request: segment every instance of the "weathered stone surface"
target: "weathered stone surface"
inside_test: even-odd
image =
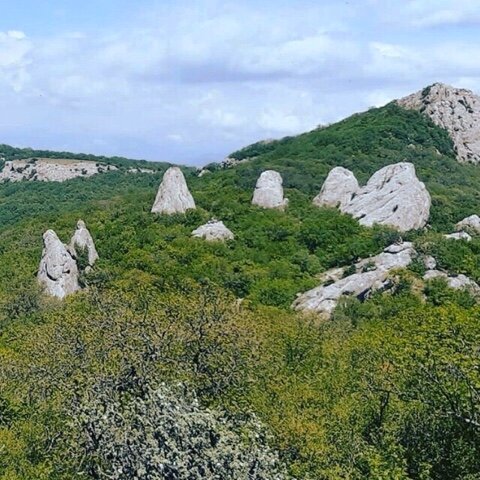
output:
[[[80,289],[78,281],[78,273],[77,264],[65,245],[61,242],[56,234],[53,230],[48,230],[43,234],[44,247],[37,277],[38,281],[47,294],[63,299],[66,296]]]
[[[366,186],[360,189],[349,204],[342,208],[343,212],[348,213],[357,218],[362,225],[369,226],[376,224],[391,226],[401,231],[406,231],[423,227],[428,221],[431,203],[431,198],[424,184],[416,177],[414,164],[402,162],[393,165],[389,165],[376,172],[369,180]]]
[[[226,227],[222,221],[212,220],[207,223],[201,226],[192,232],[192,236],[205,239],[207,241],[217,241],[234,240],[234,234]]]
[[[405,108],[417,110],[430,117],[435,124],[447,130],[455,146],[458,161],[480,163],[480,97],[476,95],[470,90],[454,88],[445,84],[437,83],[431,86],[397,101],[399,105]]]
[[[437,264],[437,263],[434,257],[429,255],[428,255],[424,257],[423,260],[424,265],[427,270],[432,270],[436,268]]]
[[[252,204],[263,208],[280,209],[284,209],[288,203],[288,199],[284,199],[283,194],[283,181],[281,176],[278,172],[271,170],[263,171],[258,179],[256,185],[252,201]]]
[[[351,202],[353,197],[360,189],[358,182],[354,174],[349,170],[342,167],[334,167],[329,173],[325,181],[319,194],[313,199],[313,204],[319,206],[338,207],[342,209],[346,207]]]
[[[458,231],[467,230],[472,232],[473,233],[480,233],[480,217],[477,215],[472,215],[468,217],[467,217],[461,221],[456,224],[456,230]]]
[[[83,161],[64,159],[52,159],[44,158],[42,159],[31,159],[7,161],[4,167],[0,172],[0,182],[9,181],[13,182],[25,180],[28,181],[52,181],[61,182],[78,177],[88,177],[100,173],[118,170],[116,166],[87,161]]]
[[[458,275],[449,275],[444,272],[436,270],[429,270],[424,275],[423,279],[427,281],[432,279],[439,278],[445,279],[449,287],[455,289],[465,289],[476,295],[480,295],[480,286],[474,281],[468,277],[462,274]]]
[[[179,167],[170,167],[165,173],[157,194],[154,204],[151,210],[154,213],[169,214],[180,213],[184,213],[189,209],[195,209],[195,202],[189,190],[184,176]]]
[[[395,244],[388,247],[379,255],[365,259],[355,264],[355,273],[330,284],[317,287],[298,296],[292,306],[295,310],[315,312],[330,316],[342,296],[353,296],[363,298],[371,292],[384,287],[391,271],[398,268],[405,268],[410,264],[415,255],[415,251],[411,242],[405,242],[400,244]],[[333,277],[337,276],[336,268]]]
[[[444,237],[448,239],[457,240],[464,240],[468,242],[469,242],[473,239],[472,238],[468,233],[461,231],[462,232],[458,232],[450,234],[445,234]]]
[[[82,220],[78,220],[76,230],[71,240],[70,245],[70,250],[76,259],[79,250],[85,249],[88,254],[88,263],[92,267],[99,257],[92,237],[84,222]]]

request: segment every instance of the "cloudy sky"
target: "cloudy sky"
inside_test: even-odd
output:
[[[295,134],[417,90],[437,80],[480,91],[480,0],[244,0],[238,1],[189,0],[0,0],[0,106],[0,143],[196,164],[220,160],[233,150],[257,140]]]

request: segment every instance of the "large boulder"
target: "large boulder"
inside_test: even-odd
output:
[[[80,289],[78,281],[78,270],[76,262],[72,255],[53,230],[47,230],[43,236],[44,247],[37,277],[39,283],[44,289],[47,294],[62,299],[66,296]]]
[[[92,267],[99,257],[92,237],[83,220],[78,220],[76,230],[71,240],[70,245],[70,250],[76,259],[80,250],[86,250],[88,257],[88,264]]]
[[[292,306],[295,310],[315,312],[330,316],[342,297],[349,296],[364,298],[371,292],[385,287],[392,270],[407,267],[416,255],[412,243],[405,242],[400,244],[395,244],[388,247],[379,255],[362,260],[354,265],[355,272],[345,277],[315,288],[298,296]],[[338,269],[335,269],[331,277],[338,278]]]
[[[283,210],[288,204],[288,199],[284,199],[283,185],[283,181],[281,176],[278,172],[271,170],[263,171],[257,181],[252,201],[252,204],[263,208],[274,209],[279,209]]]
[[[334,167],[329,173],[325,181],[319,194],[313,199],[313,204],[317,206],[338,207],[342,209],[349,205],[353,198],[360,188],[357,180],[354,174],[349,170],[342,167]]]
[[[359,220],[362,225],[371,226],[375,224],[386,225],[401,231],[407,231],[423,227],[428,221],[431,203],[431,198],[425,186],[416,176],[414,164],[403,162],[386,166],[375,173],[364,187],[359,190],[350,203],[345,206],[342,211],[350,214]]]
[[[456,224],[456,230],[459,231],[467,230],[472,232],[473,233],[480,233],[480,217],[477,215],[472,215],[468,217],[467,217],[461,221]]]
[[[212,220],[207,223],[201,226],[192,232],[192,236],[205,239],[207,241],[217,241],[234,240],[234,234],[226,227],[222,221]]]
[[[181,170],[177,167],[170,167],[165,173],[152,208],[150,212],[165,214],[184,213],[189,209],[195,209],[195,202],[189,190],[184,176]]]

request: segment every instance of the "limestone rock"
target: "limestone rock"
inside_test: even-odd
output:
[[[263,208],[274,209],[279,209],[283,210],[288,204],[288,199],[284,199],[283,194],[283,186],[282,188],[283,181],[281,176],[278,172],[271,170],[267,170],[262,173],[258,179],[256,185],[252,201],[252,204]]]
[[[0,182],[11,181],[11,182],[24,181],[50,181],[61,182],[78,177],[89,177],[96,174],[119,170],[115,166],[96,162],[65,159],[35,158],[31,159],[7,161],[0,173]]]
[[[434,257],[429,255],[428,255],[423,258],[423,263],[426,269],[428,270],[432,270],[436,268],[437,264],[437,263]]]
[[[407,231],[423,227],[428,221],[431,203],[431,198],[425,186],[416,176],[414,164],[403,162],[386,166],[375,173],[364,187],[359,190],[350,203],[345,206],[342,211],[350,214],[359,220],[362,225],[369,226],[377,224],[390,226],[400,231]]]
[[[195,209],[195,202],[189,190],[184,176],[179,167],[171,167],[165,172],[153,206],[150,212],[165,214],[184,213],[189,209]]]
[[[349,170],[342,167],[334,167],[329,173],[325,181],[319,194],[313,199],[313,204],[317,206],[323,206],[344,208],[351,202],[353,197],[359,190],[359,184],[354,174]]]
[[[85,249],[88,254],[88,262],[90,266],[93,266],[96,261],[99,257],[92,237],[84,222],[82,220],[78,220],[76,230],[71,240],[70,245],[70,250],[76,259],[77,257],[78,249],[82,250]]]
[[[62,299],[66,296],[80,289],[78,281],[78,273],[77,264],[65,245],[61,242],[56,234],[53,230],[48,230],[43,234],[44,247],[37,277],[38,281],[47,294]]]
[[[205,239],[207,241],[217,241],[234,240],[234,234],[226,227],[222,221],[212,220],[207,223],[201,226],[192,232],[192,236]]]
[[[437,278],[441,278],[446,280],[449,287],[455,289],[464,289],[468,290],[475,295],[480,295],[480,286],[474,281],[468,277],[462,274],[458,275],[448,275],[447,273],[436,270],[429,270],[424,275],[423,279],[427,281]]]
[[[461,221],[456,224],[456,227],[457,231],[468,230],[473,232],[471,233],[480,233],[480,217],[477,215],[472,215],[468,217],[467,217]]]
[[[435,124],[447,130],[454,144],[458,161],[476,163],[480,163],[480,97],[476,95],[470,90],[454,88],[445,84],[437,83],[418,92],[397,101],[399,105],[405,108],[418,110],[432,119]]]
[[[373,291],[383,288],[387,283],[390,272],[395,269],[408,267],[416,253],[411,242],[405,242],[400,244],[395,244],[388,247],[379,255],[365,259],[355,264],[355,273],[330,284],[317,287],[298,296],[292,306],[295,310],[315,312],[330,316],[342,296],[352,296],[363,298]],[[335,278],[337,271],[330,275]]]
[[[458,232],[450,234],[445,234],[444,237],[448,239],[457,240],[464,240],[468,242],[472,241],[472,237],[467,233],[463,231],[459,232]]]

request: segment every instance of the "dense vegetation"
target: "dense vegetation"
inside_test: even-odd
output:
[[[457,164],[448,135],[419,114],[401,109],[392,104],[296,137],[250,147],[231,155],[238,159],[256,157],[231,169],[210,168],[212,172],[199,178],[191,168],[185,174],[199,208],[185,215],[155,216],[149,212],[165,166],[154,174],[129,174],[124,170],[61,183],[13,183],[0,185],[0,479],[133,478],[162,478],[161,467],[172,473],[164,478],[186,478],[173,469],[172,452],[180,467],[207,477],[215,462],[221,464],[213,478],[282,478],[284,473],[278,458],[297,479],[478,479],[480,470],[480,375],[479,371],[480,311],[470,294],[449,290],[441,280],[423,284],[421,264],[397,274],[391,292],[376,294],[363,303],[354,298],[339,305],[331,322],[296,314],[288,308],[297,293],[317,285],[320,272],[375,254],[401,236],[386,228],[367,229],[333,209],[315,209],[310,203],[332,166],[350,167],[363,183],[379,167],[400,161],[412,161],[433,197],[430,229],[402,236],[415,242],[420,251],[433,254],[442,268],[480,281],[480,238],[468,243],[448,241],[442,237],[461,218],[480,211],[480,167]],[[35,283],[43,230],[53,228],[66,243],[79,217],[85,220],[94,237],[101,258],[93,271],[81,279],[88,288],[61,303],[44,298]],[[281,172],[290,202],[287,212],[265,211],[249,205],[257,174],[269,167]],[[226,244],[211,244],[189,237],[192,230],[212,217],[221,218],[237,237]],[[138,449],[146,441],[151,450]],[[26,156],[48,156],[44,151]],[[151,417],[168,418],[162,424]]]

